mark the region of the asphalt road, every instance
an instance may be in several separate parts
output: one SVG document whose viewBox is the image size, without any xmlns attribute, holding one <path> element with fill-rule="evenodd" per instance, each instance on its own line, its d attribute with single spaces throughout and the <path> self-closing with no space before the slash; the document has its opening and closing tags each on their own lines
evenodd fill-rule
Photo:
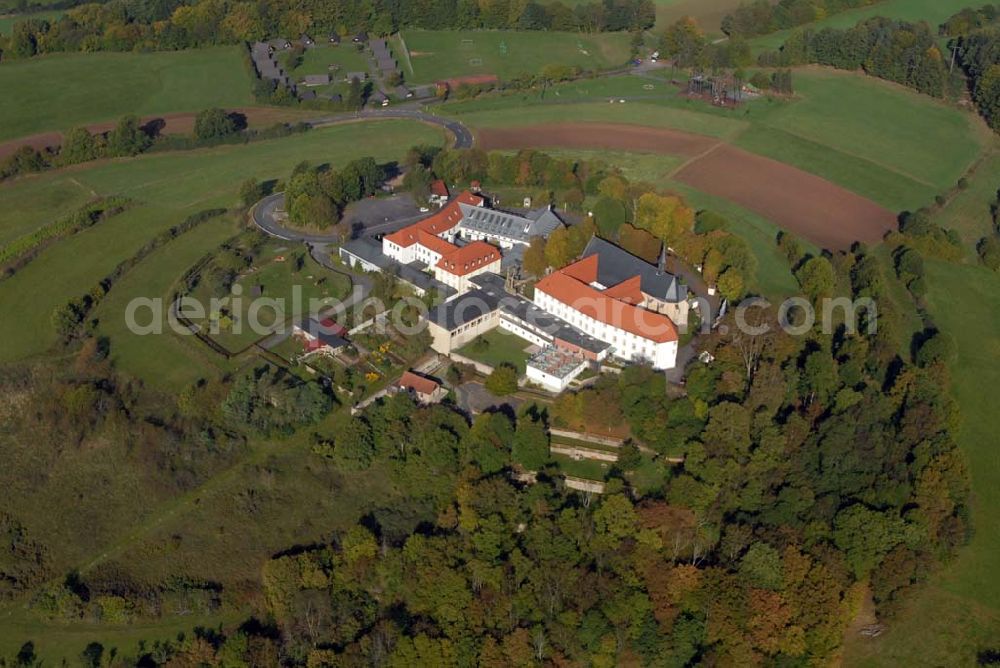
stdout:
<svg viewBox="0 0 1000 668">
<path fill-rule="evenodd" d="M 351 123 L 367 119 L 405 119 L 437 125 L 450 131 L 455 138 L 454 148 L 471 148 L 474 141 L 471 131 L 460 122 L 444 118 L 415 109 L 397 109 L 364 110 L 351 114 L 333 116 L 315 119 L 307 122 L 313 127 L 324 127 L 344 123 Z M 339 239 L 336 234 L 313 234 L 286 228 L 277 223 L 275 212 L 284 206 L 284 193 L 275 193 L 264 198 L 255 205 L 250 213 L 252 220 L 261 230 L 270 235 L 284 240 L 315 244 L 336 243 Z M 428 214 L 420 214 L 390 220 L 365 227 L 365 234 L 380 234 L 390 232 L 415 222 Z"/>
<path fill-rule="evenodd" d="M 459 121 L 445 118 L 416 109 L 402 108 L 394 109 L 378 109 L 364 110 L 353 113 L 320 118 L 308 121 L 309 125 L 316 127 L 324 127 L 340 123 L 355 122 L 360 119 L 408 119 L 440 126 L 445 128 L 453 134 L 455 138 L 454 148 L 471 148 L 474 141 L 471 131 Z"/>
</svg>

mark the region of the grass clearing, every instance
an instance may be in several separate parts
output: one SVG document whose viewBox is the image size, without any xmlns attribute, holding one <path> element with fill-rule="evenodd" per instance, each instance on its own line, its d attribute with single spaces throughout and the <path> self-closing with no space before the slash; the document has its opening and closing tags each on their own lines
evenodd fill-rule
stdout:
<svg viewBox="0 0 1000 668">
<path fill-rule="evenodd" d="M 656 127 L 665 127 L 714 137 L 727 138 L 734 136 L 747 126 L 743 121 L 681 109 L 677 109 L 646 103 L 610 104 L 606 102 L 565 105 L 555 104 L 528 106 L 515 106 L 508 103 L 504 109 L 473 111 L 457 109 L 449 105 L 440 109 L 446 113 L 473 127 L 512 127 L 564 121 L 570 116 L 574 122 L 608 122 Z"/>
<path fill-rule="evenodd" d="M 442 130 L 410 121 L 388 120 L 370 123 L 335 126 L 277 140 L 185 152 L 152 154 L 133 159 L 101 162 L 19 180 L 0 186 L 0 199 L 6 202 L 9 193 L 29 207 L 31 199 L 17 194 L 25 187 L 38 194 L 45 191 L 39 184 L 62 184 L 70 174 L 86 188 L 105 195 L 118 194 L 132 198 L 140 204 L 108 221 L 54 244 L 20 272 L 0 283 L 0 301 L 19 316 L 0 322 L 0 361 L 9 361 L 43 353 L 57 340 L 50 319 L 54 309 L 94 285 L 121 260 L 134 254 L 143 244 L 158 233 L 183 221 L 186 216 L 208 208 L 236 206 L 240 182 L 251 177 L 259 179 L 284 178 L 303 158 L 316 163 L 331 162 L 335 167 L 368 155 L 380 161 L 398 160 L 407 147 L 416 144 L 444 144 Z M 24 211 L 7 211 L 19 220 Z"/>
<path fill-rule="evenodd" d="M 160 335 L 138 336 L 128 329 L 124 316 L 128 302 L 137 297 L 163 298 L 163 316 L 168 308 L 171 288 L 177 280 L 206 253 L 237 233 L 237 227 L 232 217 L 222 217 L 207 222 L 173 240 L 155 252 L 120 281 L 96 310 L 100 333 L 110 339 L 111 359 L 117 368 L 132 376 L 144 379 L 152 385 L 173 391 L 179 391 L 191 383 L 205 376 L 207 361 L 217 361 L 221 368 L 225 363 L 221 357 L 216 358 L 192 337 L 182 337 L 169 331 Z"/>
<path fill-rule="evenodd" d="M 447 31 L 405 30 L 402 35 L 409 57 L 411 71 L 404 72 L 412 83 L 424 84 L 455 77 L 484 74 L 496 75 L 503 80 L 523 74 L 536 74 L 545 66 L 551 64 L 578 66 L 589 71 L 623 65 L 629 57 L 629 35 L 625 33 L 604 33 L 596 34 L 528 31 Z M 398 37 L 391 42 L 402 64 L 406 66 L 407 60 Z"/>
<path fill-rule="evenodd" d="M 231 352 L 236 353 L 268 336 L 250 325 L 255 319 L 264 327 L 275 328 L 309 312 L 311 300 L 340 300 L 348 295 L 351 285 L 344 275 L 327 270 L 314 261 L 302 245 L 273 242 L 264 247 L 252 270 L 237 279 L 234 289 L 238 286 L 241 297 L 238 310 L 227 294 L 219 299 L 225 299 L 225 305 L 220 307 L 224 312 L 213 314 L 209 308 L 212 298 L 219 298 L 204 280 L 191 295 L 205 307 L 207 317 L 193 320 L 205 330 L 211 330 L 213 319 L 232 324 L 219 329 L 219 334 L 210 334 L 211 338 Z M 261 296 L 282 306 L 280 312 L 265 306 L 254 316 L 251 305 L 258 287 Z M 302 270 L 297 268 L 301 258 Z"/>
<path fill-rule="evenodd" d="M 523 375 L 526 371 L 526 365 L 529 355 L 524 350 L 534 344 L 500 328 L 496 328 L 478 337 L 458 350 L 458 354 L 465 356 L 482 363 L 495 367 L 505 363 L 513 364 L 518 370 L 519 375 Z"/>
<path fill-rule="evenodd" d="M 5 92 L 0 98 L 0 140 L 16 138 L 46 131 L 64 131 L 78 125 L 114 120 L 126 114 L 148 115 L 198 111 L 210 107 L 237 107 L 252 104 L 250 75 L 245 67 L 238 47 L 214 47 L 202 49 L 142 54 L 116 53 L 90 53 L 56 54 L 3 64 L 0 68 L 0 88 Z"/>
<path fill-rule="evenodd" d="M 795 71 L 794 83 L 798 99 L 790 103 L 776 106 L 767 113 L 762 121 L 764 125 L 824 146 L 855 159 L 860 166 L 870 163 L 932 188 L 944 189 L 953 185 L 980 152 L 984 140 L 978 120 L 972 113 L 960 111 L 940 101 L 864 75 L 819 68 L 808 68 Z M 783 160 L 785 140 L 773 142 L 769 156 Z M 759 151 L 765 148 L 759 144 L 755 150 Z"/>
<path fill-rule="evenodd" d="M 983 157 L 974 174 L 968 179 L 968 189 L 959 191 L 939 214 L 945 224 L 956 229 L 967 246 L 974 247 L 980 239 L 993 231 L 994 224 L 989 205 L 997 197 L 1000 187 L 1000 152 L 993 151 Z"/>
<path fill-rule="evenodd" d="M 37 230 L 55 222 L 62 217 L 72 213 L 94 197 L 93 192 L 69 176 L 58 179 L 48 180 L 27 180 L 18 188 L 0 188 L 3 193 L 3 215 L 0 219 L 0 245 L 4 245 L 17 238 L 31 234 Z"/>
</svg>

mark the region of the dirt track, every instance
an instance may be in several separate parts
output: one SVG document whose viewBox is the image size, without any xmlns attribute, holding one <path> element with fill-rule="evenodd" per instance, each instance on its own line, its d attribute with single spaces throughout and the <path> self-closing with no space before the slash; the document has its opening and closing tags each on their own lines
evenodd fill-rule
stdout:
<svg viewBox="0 0 1000 668">
<path fill-rule="evenodd" d="M 508 149 L 542 147 L 594 148 L 625 151 L 666 153 L 692 158 L 673 177 L 706 193 L 728 199 L 825 248 L 846 249 L 855 241 L 878 242 L 887 231 L 895 228 L 895 214 L 874 202 L 821 178 L 792 166 L 744 151 L 710 137 L 667 129 L 608 123 L 570 123 L 507 128 L 480 129 L 477 134 L 479 147 L 486 149 Z"/>
<path fill-rule="evenodd" d="M 485 150 L 542 147 L 596 148 L 625 151 L 659 152 L 691 157 L 699 155 L 718 143 L 715 138 L 667 129 L 608 123 L 565 123 L 511 128 L 485 128 L 477 131 L 477 145 Z"/>
</svg>

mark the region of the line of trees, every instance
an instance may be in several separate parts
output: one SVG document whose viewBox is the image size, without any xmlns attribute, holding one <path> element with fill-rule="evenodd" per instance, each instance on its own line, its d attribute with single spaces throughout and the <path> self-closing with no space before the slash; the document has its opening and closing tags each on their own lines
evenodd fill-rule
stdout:
<svg viewBox="0 0 1000 668">
<path fill-rule="evenodd" d="M 952 37 L 948 45 L 955 51 L 955 56 L 968 78 L 973 100 L 991 128 L 1000 132 L 1000 8 L 992 5 L 987 5 L 977 10 L 966 9 L 948 19 L 940 28 L 940 34 Z"/>
<path fill-rule="evenodd" d="M 901 84 L 935 97 L 944 97 L 948 81 L 948 65 L 939 48 L 934 34 L 926 23 L 914 23 L 878 17 L 859 22 L 856 26 L 846 29 L 825 28 L 820 30 L 806 29 L 794 32 L 778 50 L 760 54 L 759 65 L 784 67 L 812 63 L 848 70 L 863 69 L 867 74 Z"/>
<path fill-rule="evenodd" d="M 0 163 L 0 180 L 105 158 L 132 157 L 154 150 L 182 150 L 228 143 L 237 143 L 276 138 L 309 130 L 310 126 L 305 123 L 278 123 L 264 130 L 247 130 L 247 118 L 242 114 L 217 108 L 210 108 L 197 113 L 193 135 L 188 136 L 163 134 L 164 122 L 158 118 L 143 124 L 136 115 L 128 115 L 121 118 L 112 130 L 105 132 L 92 132 L 85 127 L 76 127 L 67 132 L 59 146 L 36 149 L 27 145 L 21 147 Z"/>
<path fill-rule="evenodd" d="M 817 21 L 847 10 L 874 4 L 880 0 L 780 0 L 776 3 L 766 0 L 755 0 L 741 4 L 736 10 L 722 18 L 721 30 L 730 37 L 748 38 L 794 27 Z"/>
<path fill-rule="evenodd" d="M 325 166 L 312 167 L 304 161 L 295 167 L 285 189 L 285 207 L 292 222 L 298 226 L 322 229 L 327 229 L 338 225 L 343 210 L 348 204 L 378 193 L 386 176 L 386 169 L 369 156 L 352 161 L 338 171 Z"/>
<path fill-rule="evenodd" d="M 282 35 L 293 39 L 303 33 L 351 33 L 363 30 L 386 35 L 403 28 L 450 29 L 462 30 L 485 29 L 555 30 L 590 32 L 646 30 L 655 23 L 655 6 L 652 0 L 598 0 L 582 3 L 499 0 L 483 3 L 472 0 L 430 0 L 418 3 L 405 0 L 390 0 L 375 6 L 368 0 L 345 0 L 341 2 L 279 0 L 275 2 L 256 3 L 233 0 L 136 0 L 77 6 L 57 20 L 30 18 L 15 22 L 10 37 L 0 40 L 0 51 L 5 57 L 24 58 L 49 52 L 92 51 L 174 50 L 220 44 L 237 44 Z"/>
</svg>

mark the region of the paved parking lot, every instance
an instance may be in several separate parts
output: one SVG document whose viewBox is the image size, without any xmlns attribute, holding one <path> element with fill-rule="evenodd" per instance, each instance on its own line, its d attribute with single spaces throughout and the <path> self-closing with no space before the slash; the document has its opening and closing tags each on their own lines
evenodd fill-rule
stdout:
<svg viewBox="0 0 1000 668">
<path fill-rule="evenodd" d="M 370 236 L 392 232 L 430 214 L 420 212 L 418 205 L 410 193 L 402 193 L 391 196 L 367 199 L 352 203 L 347 208 L 344 215 L 344 222 L 348 224 L 351 230 L 352 237 Z"/>
</svg>

